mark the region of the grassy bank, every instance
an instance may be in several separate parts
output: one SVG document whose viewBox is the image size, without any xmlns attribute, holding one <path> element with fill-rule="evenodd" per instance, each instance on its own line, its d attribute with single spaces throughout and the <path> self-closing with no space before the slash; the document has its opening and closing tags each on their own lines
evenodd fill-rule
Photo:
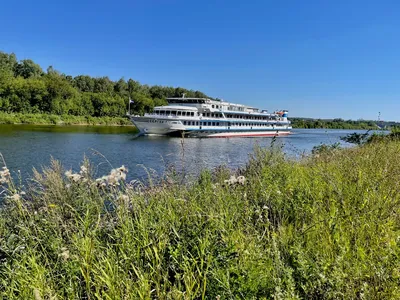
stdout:
<svg viewBox="0 0 400 300">
<path fill-rule="evenodd" d="M 24 124 L 47 125 L 97 125 L 128 126 L 132 126 L 132 124 L 128 118 L 118 117 L 87 117 L 83 116 L 63 115 L 41 114 L 34 114 L 12 113 L 8 113 L 0 112 L 0 124 Z"/>
<path fill-rule="evenodd" d="M 334 150 L 297 161 L 288 161 L 280 151 L 273 149 L 256 149 L 247 166 L 233 174 L 223 168 L 212 171 L 204 171 L 197 180 L 187 185 L 182 185 L 178 174 L 167 174 L 161 185 L 145 187 L 137 184 L 124 184 L 125 168 L 115 169 L 108 176 L 95 180 L 86 163 L 78 174 L 67 172 L 56 162 L 51 167 L 36 174 L 31 186 L 23 193 L 9 182 L 7 170 L 2 171 L 3 187 L 8 185 L 6 205 L 0 212 L 0 295 L 7 299 L 213 299 L 398 299 L 400 295 L 400 188 L 400 142 L 381 142 L 344 150 Z"/>
</svg>

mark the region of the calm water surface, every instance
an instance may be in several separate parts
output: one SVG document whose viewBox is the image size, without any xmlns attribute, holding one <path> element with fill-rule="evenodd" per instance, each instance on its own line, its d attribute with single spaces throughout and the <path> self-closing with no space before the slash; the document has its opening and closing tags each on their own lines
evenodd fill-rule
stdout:
<svg viewBox="0 0 400 300">
<path fill-rule="evenodd" d="M 136 137 L 133 128 L 127 127 L 39 126 L 25 125 L 0 125 L 0 149 L 10 170 L 15 174 L 20 169 L 23 179 L 31 176 L 33 167 L 39 169 L 43 166 L 48 166 L 52 157 L 61 161 L 65 168 L 77 171 L 84 157 L 88 157 L 96 167 L 98 176 L 106 174 L 113 167 L 124 165 L 129 168 L 129 180 L 146 178 L 148 172 L 161 175 L 169 165 L 173 165 L 180 169 L 183 167 L 187 173 L 196 174 L 203 168 L 211 168 L 221 165 L 226 165 L 233 168 L 242 166 L 246 163 L 256 144 L 268 148 L 271 144 L 272 138 L 250 138 L 206 139 L 189 138 L 183 139 L 157 136 L 147 137 Z M 356 131 L 350 130 L 297 129 L 291 136 L 278 138 L 276 143 L 283 146 L 284 151 L 291 156 L 297 156 L 311 151 L 314 146 L 323 143 L 329 144 L 340 142 L 340 137 Z"/>
</svg>

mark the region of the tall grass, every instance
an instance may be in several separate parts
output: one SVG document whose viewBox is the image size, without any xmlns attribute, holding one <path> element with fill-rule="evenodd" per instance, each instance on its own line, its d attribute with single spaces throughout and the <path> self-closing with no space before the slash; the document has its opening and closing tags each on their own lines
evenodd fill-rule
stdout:
<svg viewBox="0 0 400 300">
<path fill-rule="evenodd" d="M 0 217 L 0 292 L 3 299 L 277 299 L 400 299 L 400 215 L 400 144 L 396 142 L 371 144 L 346 150 L 336 150 L 295 161 L 286 159 L 283 153 L 274 149 L 255 149 L 246 167 L 233 174 L 225 168 L 202 172 L 196 181 L 186 185 L 168 179 L 156 186 L 146 187 L 122 183 L 123 175 L 113 181 L 108 177 L 95 181 L 87 161 L 80 174 L 67 173 L 67 178 L 60 164 L 56 162 L 36 175 L 24 195 L 17 189 L 7 191 L 8 196 Z M 233 181 L 231 176 L 245 176 Z"/>
<path fill-rule="evenodd" d="M 52 125 L 119 125 L 133 125 L 128 118 L 118 117 L 99 117 L 83 116 L 63 115 L 41 114 L 10 113 L 0 112 L 0 124 L 19 124 Z"/>
</svg>

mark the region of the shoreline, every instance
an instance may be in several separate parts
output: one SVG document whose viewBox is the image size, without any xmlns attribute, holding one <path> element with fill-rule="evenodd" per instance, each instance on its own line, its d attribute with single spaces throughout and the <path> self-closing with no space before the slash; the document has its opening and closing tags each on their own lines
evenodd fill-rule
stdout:
<svg viewBox="0 0 400 300">
<path fill-rule="evenodd" d="M 45 126 L 96 126 L 129 127 L 136 128 L 126 116 L 118 117 L 99 117 L 83 116 L 63 115 L 41 114 L 36 114 L 10 113 L 0 112 L 0 125 L 22 125 Z M 333 129 L 356 130 L 377 130 L 377 128 L 361 126 L 350 126 L 339 126 L 342 128 L 336 128 L 329 126 L 324 127 L 295 126 L 299 124 L 293 124 L 293 129 Z"/>
<path fill-rule="evenodd" d="M 136 128 L 127 117 L 101 117 L 81 116 L 65 115 L 43 114 L 32 114 L 14 113 L 10 113 L 0 112 L 0 125 L 14 125 L 55 126 L 111 126 L 126 127 L 130 126 Z"/>
<path fill-rule="evenodd" d="M 79 123 L 75 124 L 61 123 L 56 124 L 48 123 L 1 123 L 0 121 L 0 125 L 14 125 L 19 126 L 23 125 L 42 126 L 53 126 L 64 127 L 71 126 L 90 127 L 129 127 L 135 128 L 137 127 L 132 124 L 133 125 L 109 124 L 91 124 L 87 123 L 85 124 Z"/>
</svg>

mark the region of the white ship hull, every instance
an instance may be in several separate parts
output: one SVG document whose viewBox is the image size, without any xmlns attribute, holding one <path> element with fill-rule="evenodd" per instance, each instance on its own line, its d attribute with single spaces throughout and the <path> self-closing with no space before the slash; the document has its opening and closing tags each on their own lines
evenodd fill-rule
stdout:
<svg viewBox="0 0 400 300">
<path fill-rule="evenodd" d="M 163 135 L 180 136 L 184 135 L 190 137 L 210 137 L 217 138 L 240 137 L 273 137 L 286 136 L 290 134 L 291 128 L 290 126 L 262 126 L 265 128 L 260 128 L 252 126 L 229 126 L 227 122 L 225 126 L 203 126 L 202 120 L 190 121 L 199 125 L 184 126 L 181 120 L 171 118 L 159 119 L 148 117 L 132 116 L 131 120 L 138 129 L 142 135 Z"/>
<path fill-rule="evenodd" d="M 177 132 L 186 130 L 184 125 L 179 121 L 164 119 L 158 119 L 142 117 L 131 117 L 131 120 L 141 133 L 139 134 L 168 135 Z"/>
</svg>

